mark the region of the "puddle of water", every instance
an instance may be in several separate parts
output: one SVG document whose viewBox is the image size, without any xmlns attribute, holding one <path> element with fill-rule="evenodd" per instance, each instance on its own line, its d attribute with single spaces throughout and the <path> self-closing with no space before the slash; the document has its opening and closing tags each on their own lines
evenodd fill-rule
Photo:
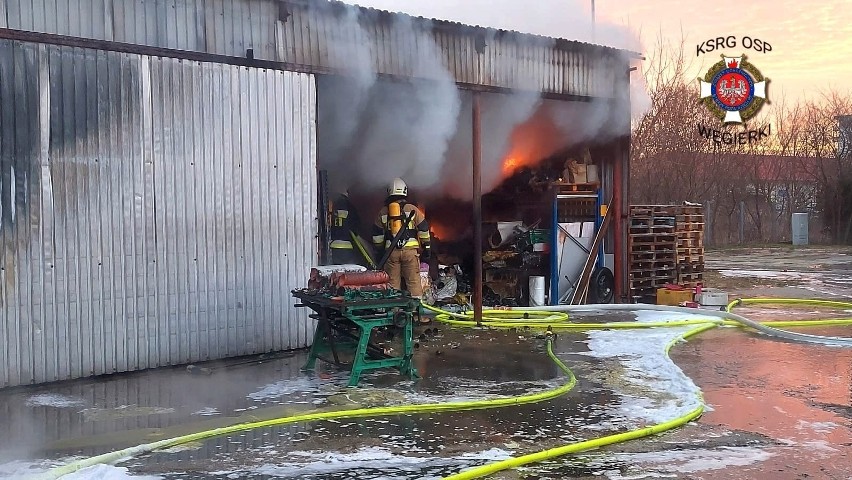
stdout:
<svg viewBox="0 0 852 480">
<path fill-rule="evenodd" d="M 697 387 L 661 352 L 667 343 L 692 327 L 625 332 L 598 331 L 587 334 L 568 333 L 558 335 L 555 350 L 579 374 L 581 383 L 575 392 L 553 401 L 510 408 L 452 413 L 322 422 L 288 429 L 266 429 L 207 442 L 204 448 L 177 454 L 158 453 L 138 459 L 134 471 L 145 472 L 155 464 L 159 473 L 174 465 L 175 471 L 204 471 L 209 464 L 235 466 L 217 473 L 251 472 L 270 476 L 338 479 L 367 478 L 419 479 L 445 475 L 486 462 L 471 456 L 495 447 L 523 453 L 566 444 L 648 423 L 669 420 L 695 408 Z M 450 401 L 467 398 L 508 394 L 503 382 L 457 374 L 439 377 L 420 390 L 404 391 L 406 399 Z M 521 391 L 537 390 L 563 384 L 564 376 L 531 381 L 519 380 L 520 373 L 508 385 Z M 618 371 L 617 377 L 586 375 L 595 372 Z M 647 321 L 660 321 L 659 316 L 647 311 Z M 321 452 L 308 457 L 312 460 L 306 464 L 304 452 Z M 527 352 L 528 357 L 540 356 L 541 352 Z M 359 392 L 382 391 L 358 388 Z M 371 463 L 365 465 L 365 451 Z M 446 392 L 452 395 L 442 396 L 435 392 Z"/>
<path fill-rule="evenodd" d="M 71 474 L 63 476 L 63 480 L 123 480 L 127 479 L 134 480 L 160 480 L 164 477 L 147 475 L 133 475 L 129 473 L 128 468 L 124 467 L 119 467 L 108 465 L 95 465 Z"/>
<path fill-rule="evenodd" d="M 26 406 L 31 407 L 44 407 L 67 408 L 81 407 L 86 405 L 86 401 L 80 398 L 77 398 L 66 395 L 46 393 L 48 394 L 40 394 L 29 397 L 26 401 Z"/>
<path fill-rule="evenodd" d="M 539 478 L 563 478 L 585 475 L 612 480 L 629 480 L 667 478 L 683 478 L 680 474 L 687 474 L 685 478 L 695 478 L 693 474 L 707 473 L 711 479 L 715 477 L 715 471 L 747 466 L 758 465 L 774 455 L 761 448 L 751 447 L 720 447 L 710 449 L 702 448 L 675 450 L 666 450 L 653 452 L 619 453 L 592 456 L 584 455 L 566 459 L 560 463 L 551 462 L 542 465 L 538 472 L 543 475 Z"/>
</svg>

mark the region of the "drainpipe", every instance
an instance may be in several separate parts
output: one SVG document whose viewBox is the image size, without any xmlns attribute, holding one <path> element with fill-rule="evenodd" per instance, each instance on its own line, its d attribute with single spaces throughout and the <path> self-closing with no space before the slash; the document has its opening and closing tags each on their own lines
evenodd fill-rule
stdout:
<svg viewBox="0 0 852 480">
<path fill-rule="evenodd" d="M 625 295 L 624 282 L 627 276 L 622 257 L 626 249 L 626 245 L 622 225 L 626 218 L 622 205 L 623 199 L 624 174 L 623 163 L 626 161 L 625 156 L 625 141 L 620 139 L 617 143 L 619 152 L 614 156 L 612 204 L 607 207 L 613 209 L 612 213 L 614 222 L 613 229 L 614 244 L 613 251 L 614 297 L 622 301 Z"/>
<path fill-rule="evenodd" d="M 617 209 L 613 212 L 615 221 L 614 230 L 615 245 L 613 251 L 614 260 L 613 264 L 615 281 L 614 282 L 614 297 L 623 301 L 632 301 L 628 297 L 629 292 L 628 277 L 628 255 L 627 225 L 629 213 L 630 168 L 631 128 L 632 115 L 630 106 L 630 74 L 638 68 L 629 66 L 625 74 L 625 99 L 628 130 L 618 143 L 619 151 L 615 158 L 615 163 L 613 171 L 613 206 Z"/>
<path fill-rule="evenodd" d="M 473 181 L 473 206 L 474 246 L 474 286 L 473 295 L 474 317 L 478 326 L 481 325 L 483 304 L 483 277 L 482 254 L 482 202 L 481 179 L 480 99 L 480 92 L 473 92 L 472 113 L 472 143 Z"/>
</svg>

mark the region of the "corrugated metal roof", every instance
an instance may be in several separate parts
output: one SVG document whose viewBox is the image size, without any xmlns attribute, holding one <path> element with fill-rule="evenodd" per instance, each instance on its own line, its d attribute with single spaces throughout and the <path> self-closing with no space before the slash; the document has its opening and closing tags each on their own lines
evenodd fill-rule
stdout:
<svg viewBox="0 0 852 480">
<path fill-rule="evenodd" d="M 611 98 L 626 91 L 626 72 L 632 53 L 587 43 L 419 17 L 350 5 L 334 0 L 82 0 L 74 3 L 56 0 L 0 0 L 0 25 L 12 29 L 243 58 L 250 48 L 255 59 L 289 63 L 294 69 L 320 73 L 332 71 L 351 74 L 365 67 L 378 74 L 406 77 L 429 77 L 450 75 L 458 84 L 540 91 L 553 94 Z M 445 68 L 426 68 L 422 60 L 441 63 Z"/>
<path fill-rule="evenodd" d="M 552 43 L 555 48 L 563 50 L 575 50 L 587 48 L 595 50 L 602 50 L 614 52 L 625 52 L 634 56 L 641 56 L 638 53 L 599 44 L 533 34 L 512 30 L 500 29 L 486 26 L 465 24 L 453 21 L 412 15 L 397 11 L 389 11 L 358 5 L 354 5 L 336 0 L 283 0 L 284 3 L 306 6 L 322 4 L 337 4 L 339 8 L 349 8 L 353 6 L 365 13 L 378 19 L 388 19 L 392 17 L 406 17 L 422 25 L 466 35 L 483 35 L 490 38 L 498 38 L 506 36 L 512 37 L 519 42 L 540 42 Z"/>
<path fill-rule="evenodd" d="M 626 91 L 629 56 L 620 50 L 514 32 L 476 27 L 354 6 L 335 1 L 316 0 L 304 1 L 293 0 L 282 3 L 282 21 L 277 24 L 277 61 L 314 66 L 326 71 L 340 71 L 352 75 L 368 69 L 382 74 L 406 77 L 446 78 L 447 74 L 458 83 L 498 88 L 517 89 L 584 97 L 613 98 Z"/>
</svg>

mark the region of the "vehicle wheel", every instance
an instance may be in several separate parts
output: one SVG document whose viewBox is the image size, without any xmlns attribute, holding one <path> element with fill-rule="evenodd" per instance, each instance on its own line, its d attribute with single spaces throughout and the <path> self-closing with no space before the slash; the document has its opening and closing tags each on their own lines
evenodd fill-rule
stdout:
<svg viewBox="0 0 852 480">
<path fill-rule="evenodd" d="M 589 299 L 591 303 L 600 304 L 607 304 L 612 302 L 614 297 L 614 277 L 612 272 L 606 267 L 599 267 L 594 271 L 590 280 L 589 293 Z"/>
</svg>

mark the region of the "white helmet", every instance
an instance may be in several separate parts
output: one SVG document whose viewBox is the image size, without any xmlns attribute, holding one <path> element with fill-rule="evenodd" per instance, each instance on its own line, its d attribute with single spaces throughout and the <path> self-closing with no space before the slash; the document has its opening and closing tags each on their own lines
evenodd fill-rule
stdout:
<svg viewBox="0 0 852 480">
<path fill-rule="evenodd" d="M 407 196 L 408 189 L 406 183 L 400 178 L 395 178 L 389 185 L 387 189 L 387 196 Z"/>
</svg>

